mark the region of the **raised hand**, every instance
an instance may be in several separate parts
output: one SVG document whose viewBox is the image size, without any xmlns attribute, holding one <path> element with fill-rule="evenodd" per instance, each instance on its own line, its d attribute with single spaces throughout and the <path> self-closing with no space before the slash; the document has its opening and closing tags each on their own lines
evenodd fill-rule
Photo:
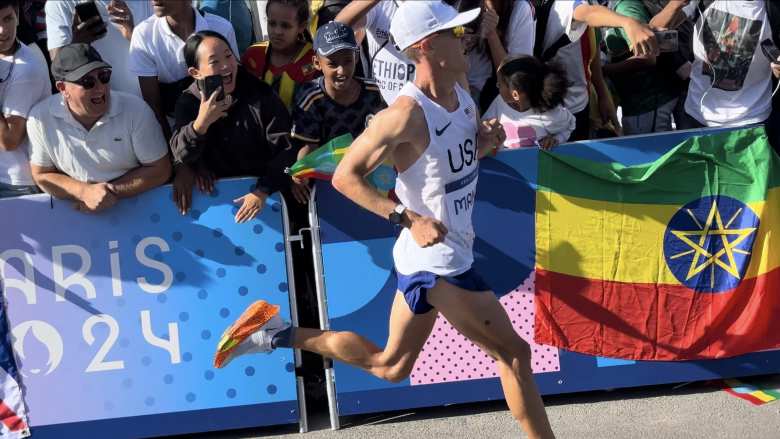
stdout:
<svg viewBox="0 0 780 439">
<path fill-rule="evenodd" d="M 83 22 L 82 23 L 77 14 L 74 14 L 72 26 L 72 43 L 85 43 L 90 44 L 106 35 L 107 29 L 105 24 L 100 16 L 95 16 Z"/>
<path fill-rule="evenodd" d="M 124 0 L 113 0 L 107 5 L 107 10 L 109 14 L 109 19 L 112 23 L 116 24 L 120 32 L 127 41 L 131 39 L 134 26 L 134 20 L 131 9 Z"/>
<path fill-rule="evenodd" d="M 504 143 L 506 139 L 506 134 L 501 123 L 495 118 L 483 121 L 479 125 L 478 142 L 479 148 L 483 149 L 487 147 L 494 148 L 500 148 Z"/>
<path fill-rule="evenodd" d="M 222 90 L 222 86 L 213 92 L 211 96 L 207 98 L 202 91 L 200 92 L 201 102 L 198 114 L 193 124 L 193 127 L 197 133 L 202 135 L 206 133 L 211 124 L 222 118 L 226 117 L 230 108 L 234 102 L 231 95 L 227 95 L 223 100 L 218 100 L 217 98 Z"/>
</svg>

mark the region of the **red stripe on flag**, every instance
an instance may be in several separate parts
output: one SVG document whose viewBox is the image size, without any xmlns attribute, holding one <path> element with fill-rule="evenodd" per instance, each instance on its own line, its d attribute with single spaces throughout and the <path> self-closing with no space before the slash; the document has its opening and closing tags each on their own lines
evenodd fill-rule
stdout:
<svg viewBox="0 0 780 439">
<path fill-rule="evenodd" d="M 10 431 L 14 432 L 21 431 L 27 428 L 26 423 L 12 410 L 0 399 L 0 420 Z"/>
<path fill-rule="evenodd" d="M 754 405 L 762 405 L 767 402 L 761 400 L 749 393 L 742 393 L 732 390 L 734 389 L 729 388 L 727 384 L 724 384 L 723 390 L 732 395 L 745 400 L 749 402 Z"/>
<path fill-rule="evenodd" d="M 537 269 L 536 280 L 535 342 L 591 355 L 640 360 L 681 360 L 723 358 L 763 350 L 780 348 L 780 294 L 776 288 L 780 283 L 780 268 L 758 277 L 743 280 L 737 288 L 719 293 L 698 293 L 684 286 L 617 282 L 589 279 Z"/>
<path fill-rule="evenodd" d="M 314 170 L 304 170 L 306 171 L 301 171 L 292 175 L 295 177 L 300 178 L 306 178 L 324 180 L 331 180 L 333 175 Z"/>
</svg>

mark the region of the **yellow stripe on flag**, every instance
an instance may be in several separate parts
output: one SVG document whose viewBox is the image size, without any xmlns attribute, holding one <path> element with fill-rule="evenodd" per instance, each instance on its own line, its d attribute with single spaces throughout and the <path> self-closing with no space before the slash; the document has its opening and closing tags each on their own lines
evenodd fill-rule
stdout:
<svg viewBox="0 0 780 439">
<path fill-rule="evenodd" d="M 751 392 L 750 395 L 764 402 L 770 402 L 775 400 L 776 398 L 760 390 L 756 390 L 758 391 Z"/>
<path fill-rule="evenodd" d="M 681 206 L 668 205 L 617 203 L 581 198 L 540 190 L 536 194 L 536 264 L 540 269 L 584 278 L 632 283 L 680 284 L 667 265 L 663 250 L 664 235 L 670 220 Z M 780 243 L 769 244 L 772 232 L 780 229 L 780 187 L 768 190 L 766 201 L 754 202 L 747 204 L 761 220 L 751 252 L 751 261 L 744 278 L 749 278 L 766 273 L 780 266 Z"/>
</svg>

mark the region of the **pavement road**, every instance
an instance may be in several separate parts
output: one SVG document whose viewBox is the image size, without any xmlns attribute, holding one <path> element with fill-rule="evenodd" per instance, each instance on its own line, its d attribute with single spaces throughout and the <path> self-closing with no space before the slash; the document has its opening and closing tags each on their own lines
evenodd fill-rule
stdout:
<svg viewBox="0 0 780 439">
<path fill-rule="evenodd" d="M 550 419 L 558 439 L 686 439 L 690 438 L 723 439 L 780 439 L 780 401 L 756 407 L 708 384 L 693 383 L 686 385 L 670 385 L 544 397 Z M 309 434 L 298 434 L 296 426 L 274 427 L 187 436 L 199 439 L 247 439 L 251 438 L 326 439 L 400 438 L 427 439 L 450 438 L 524 438 L 502 401 L 470 404 L 358 416 L 342 417 L 342 430 L 331 432 L 325 413 L 312 416 Z M 780 375 L 762 378 L 763 382 L 780 385 Z"/>
</svg>

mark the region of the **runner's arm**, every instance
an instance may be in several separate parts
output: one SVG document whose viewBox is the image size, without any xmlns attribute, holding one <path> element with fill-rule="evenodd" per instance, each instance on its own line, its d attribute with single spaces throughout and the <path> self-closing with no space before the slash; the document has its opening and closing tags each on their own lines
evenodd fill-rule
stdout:
<svg viewBox="0 0 780 439">
<path fill-rule="evenodd" d="M 478 131 L 477 143 L 478 149 L 477 157 L 481 159 L 489 155 L 494 155 L 501 147 L 504 143 L 506 139 L 506 135 L 502 125 L 497 118 L 486 118 L 482 120 L 477 119 Z"/>
<path fill-rule="evenodd" d="M 398 145 L 408 142 L 411 138 L 408 133 L 412 131 L 413 117 L 413 105 L 396 105 L 378 113 L 363 133 L 352 144 L 336 169 L 332 181 L 333 186 L 340 192 L 357 204 L 383 218 L 387 218 L 394 209 L 397 203 L 383 195 L 366 181 L 365 177 L 391 156 Z"/>
</svg>

